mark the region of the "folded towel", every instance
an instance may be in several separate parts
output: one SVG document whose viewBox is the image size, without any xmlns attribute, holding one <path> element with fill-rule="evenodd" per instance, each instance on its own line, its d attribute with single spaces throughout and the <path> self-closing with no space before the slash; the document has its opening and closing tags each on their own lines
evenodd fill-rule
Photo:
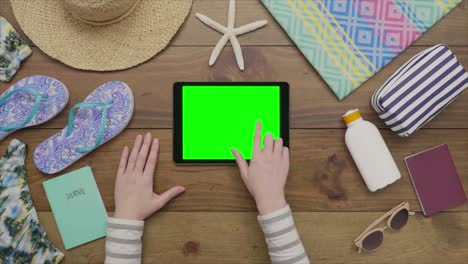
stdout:
<svg viewBox="0 0 468 264">
<path fill-rule="evenodd" d="M 415 56 L 395 72 L 374 94 L 372 98 L 372 106 L 386 124 L 401 137 L 408 137 L 435 117 L 468 87 L 468 74 L 455 56 L 446 45 L 440 44 L 425 50 Z"/>
<path fill-rule="evenodd" d="M 433 25 L 459 4 L 462 0 L 260 0 L 274 17 L 337 96 L 341 100 L 355 90 L 379 71 L 409 46 Z"/>
</svg>

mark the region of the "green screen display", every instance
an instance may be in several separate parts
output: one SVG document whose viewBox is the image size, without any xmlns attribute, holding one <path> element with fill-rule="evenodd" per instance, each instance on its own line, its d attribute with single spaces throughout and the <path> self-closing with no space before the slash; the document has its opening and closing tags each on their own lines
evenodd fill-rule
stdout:
<svg viewBox="0 0 468 264">
<path fill-rule="evenodd" d="M 257 121 L 262 121 L 262 140 L 266 133 L 272 133 L 274 138 L 280 137 L 280 86 L 183 86 L 182 93 L 182 156 L 184 160 L 230 160 L 235 159 L 230 149 L 235 148 L 241 152 L 245 159 L 251 159 L 252 154 L 255 125 Z"/>
</svg>

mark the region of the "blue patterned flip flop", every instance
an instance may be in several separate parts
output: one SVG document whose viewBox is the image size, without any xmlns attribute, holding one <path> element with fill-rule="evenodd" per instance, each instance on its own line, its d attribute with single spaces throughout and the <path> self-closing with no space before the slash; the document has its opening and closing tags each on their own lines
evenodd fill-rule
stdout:
<svg viewBox="0 0 468 264">
<path fill-rule="evenodd" d="M 43 172 L 49 174 L 60 172 L 81 158 L 118 135 L 123 131 L 130 121 L 132 117 L 134 108 L 134 100 L 132 91 L 128 85 L 119 81 L 112 81 L 102 85 L 91 93 L 83 102 L 76 105 L 70 110 L 69 117 L 69 121 L 67 127 L 43 142 L 37 147 L 34 153 L 34 161 L 38 169 Z"/>
<path fill-rule="evenodd" d="M 68 101 L 69 93 L 64 84 L 52 77 L 36 75 L 25 78 L 17 82 L 0 96 L 0 141 L 13 132 L 23 128 L 42 124 L 53 118 L 64 109 Z"/>
</svg>

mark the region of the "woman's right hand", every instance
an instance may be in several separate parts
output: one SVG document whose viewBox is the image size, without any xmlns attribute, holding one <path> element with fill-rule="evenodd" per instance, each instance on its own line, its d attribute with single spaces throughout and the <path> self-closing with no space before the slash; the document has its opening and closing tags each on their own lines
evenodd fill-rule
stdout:
<svg viewBox="0 0 468 264">
<path fill-rule="evenodd" d="M 289 149 L 283 146 L 283 140 L 279 138 L 273 141 L 272 134 L 266 134 L 264 141 L 264 150 L 261 149 L 261 122 L 257 122 L 254 140 L 254 144 L 253 155 L 249 165 L 240 152 L 234 149 L 232 151 L 235 156 L 238 167 L 239 167 L 241 176 L 246 186 L 256 202 L 260 215 L 265 215 L 283 208 L 287 205 L 285 198 L 284 189 L 288 174 L 289 168 Z"/>
</svg>

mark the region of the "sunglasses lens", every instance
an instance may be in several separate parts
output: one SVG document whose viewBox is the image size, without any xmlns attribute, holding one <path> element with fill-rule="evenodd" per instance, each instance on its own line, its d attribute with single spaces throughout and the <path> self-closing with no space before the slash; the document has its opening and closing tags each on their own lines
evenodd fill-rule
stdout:
<svg viewBox="0 0 468 264">
<path fill-rule="evenodd" d="M 383 238 L 383 232 L 379 231 L 374 231 L 366 236 L 364 240 L 362 242 L 362 247 L 367 251 L 372 251 L 376 249 L 382 244 Z"/>
<path fill-rule="evenodd" d="M 409 216 L 409 213 L 407 209 L 403 209 L 394 215 L 390 222 L 390 227 L 395 230 L 398 230 L 405 226 L 407 224 Z"/>
</svg>

